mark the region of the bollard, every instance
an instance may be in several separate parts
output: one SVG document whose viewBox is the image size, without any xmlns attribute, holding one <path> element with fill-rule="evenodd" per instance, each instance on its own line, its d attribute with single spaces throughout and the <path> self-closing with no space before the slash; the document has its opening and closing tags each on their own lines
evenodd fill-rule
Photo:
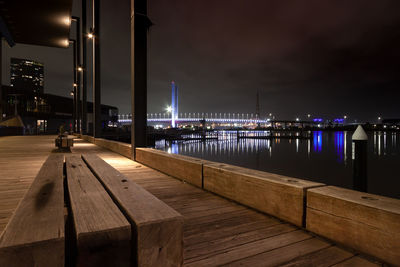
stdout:
<svg viewBox="0 0 400 267">
<path fill-rule="evenodd" d="M 366 133 L 361 125 L 359 125 L 356 130 L 352 136 L 352 152 L 353 174 L 353 189 L 363 192 L 367 192 L 367 146 L 368 138 Z"/>
</svg>

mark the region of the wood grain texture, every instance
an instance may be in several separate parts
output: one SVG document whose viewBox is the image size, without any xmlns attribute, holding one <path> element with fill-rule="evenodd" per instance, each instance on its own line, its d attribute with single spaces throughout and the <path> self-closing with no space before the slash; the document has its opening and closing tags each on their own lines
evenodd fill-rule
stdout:
<svg viewBox="0 0 400 267">
<path fill-rule="evenodd" d="M 334 265 L 332 266 L 337 267 L 375 267 L 382 266 L 382 264 L 369 261 L 363 258 L 358 256 L 355 256 L 351 258 Z"/>
<path fill-rule="evenodd" d="M 188 260 L 186 266 L 218 266 L 233 262 L 234 261 L 245 259 L 252 256 L 257 255 L 264 252 L 269 251 L 295 243 L 304 240 L 311 238 L 311 236 L 302 231 L 295 231 L 251 242 L 231 248 L 224 250 L 215 252 L 210 255 L 204 256 L 199 257 Z M 258 266 L 256 265 L 246 265 L 249 266 Z"/>
<path fill-rule="evenodd" d="M 275 174 L 224 164 L 212 163 L 214 164 L 204 164 L 203 168 L 204 182 L 204 189 L 233 200 L 260 211 L 277 217 L 300 226 L 303 224 L 304 208 L 304 201 L 306 189 L 324 185 L 323 184 L 297 179 Z"/>
<path fill-rule="evenodd" d="M 14 214 L 0 238 L 0 266 L 64 266 L 65 237 L 64 228 L 64 209 L 63 168 L 64 156 L 60 154 L 51 154 L 43 165 L 28 191 L 18 206 Z"/>
<path fill-rule="evenodd" d="M 285 267 L 304 266 L 315 266 L 322 267 L 326 266 L 327 267 L 342 262 L 347 259 L 353 257 L 353 253 L 347 251 L 339 248 L 335 246 L 330 246 L 321 250 L 298 257 L 286 264 L 281 265 Z"/>
<path fill-rule="evenodd" d="M 376 257 L 393 264 L 398 264 L 400 260 L 400 200 L 393 199 L 336 187 L 331 186 L 308 190 L 307 198 L 307 229 L 321 235 L 340 243 Z"/>
<path fill-rule="evenodd" d="M 66 166 L 68 190 L 77 246 L 77 253 L 76 262 L 77 266 L 131 266 L 131 226 L 100 183 L 88 168 L 81 158 L 77 155 L 66 156 Z"/>
<path fill-rule="evenodd" d="M 131 158 L 132 156 L 132 152 L 131 145 L 129 144 L 111 140 L 107 140 L 102 138 L 95 138 L 94 141 L 95 144 L 99 146 L 110 150 L 128 158 Z"/>
<path fill-rule="evenodd" d="M 177 212 L 144 189 L 123 175 L 111 166 L 95 155 L 86 154 L 82 157 L 106 188 L 114 200 L 127 216 L 135 228 L 137 240 L 136 239 L 137 249 L 137 262 L 138 266 L 180 266 L 183 262 L 183 217 Z"/>
<path fill-rule="evenodd" d="M 286 245 L 273 250 L 264 252 L 235 262 L 229 263 L 229 266 L 277 266 L 297 258 L 297 257 L 317 251 L 326 248 L 330 246 L 330 244 L 326 242 L 316 238 L 309 238 L 295 243 Z M 305 263 L 307 265 L 312 265 L 313 260 L 310 260 Z"/>
<path fill-rule="evenodd" d="M 202 177 L 203 179 L 202 170 L 203 162 L 202 160 L 185 156 L 173 154 L 158 150 L 146 148 L 136 148 L 136 161 L 150 167 L 177 178 L 188 182 L 198 187 L 202 188 Z"/>
</svg>

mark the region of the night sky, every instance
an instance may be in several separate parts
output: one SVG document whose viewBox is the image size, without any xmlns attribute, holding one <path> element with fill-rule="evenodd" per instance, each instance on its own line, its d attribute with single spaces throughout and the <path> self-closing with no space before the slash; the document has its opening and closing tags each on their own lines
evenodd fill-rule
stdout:
<svg viewBox="0 0 400 267">
<path fill-rule="evenodd" d="M 293 1 L 271 0 L 148 0 L 149 16 L 155 25 L 150 30 L 149 38 L 148 113 L 163 112 L 170 101 L 170 81 L 174 79 L 179 87 L 180 112 L 255 113 L 256 92 L 259 91 L 262 116 L 271 112 L 279 119 L 305 118 L 308 113 L 318 117 L 331 118 L 347 115 L 352 119 L 375 121 L 377 117 L 400 117 L 400 1 L 396 0 L 297 0 Z M 130 0 L 102 1 L 102 102 L 116 106 L 124 113 L 130 113 Z M 25 57 L 45 63 L 45 92 L 67 96 L 72 86 L 72 50 L 18 45 L 11 49 L 3 48 L 3 63 L 8 67 L 3 74 L 3 84 L 9 84 L 9 57 Z M 79 12 L 80 1 L 75 1 L 74 16 Z M 88 69 L 90 74 L 90 57 Z"/>
</svg>

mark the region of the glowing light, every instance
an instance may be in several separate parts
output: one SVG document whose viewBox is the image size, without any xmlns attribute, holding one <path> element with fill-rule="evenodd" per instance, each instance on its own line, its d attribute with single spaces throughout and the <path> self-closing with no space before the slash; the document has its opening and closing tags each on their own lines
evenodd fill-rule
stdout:
<svg viewBox="0 0 400 267">
<path fill-rule="evenodd" d="M 343 123 L 344 121 L 344 119 L 338 118 L 334 119 L 334 122 L 337 123 Z"/>
<path fill-rule="evenodd" d="M 83 71 L 83 68 L 79 66 L 77 69 L 80 73 L 81 72 Z"/>
<path fill-rule="evenodd" d="M 171 106 L 167 106 L 166 111 L 170 113 L 172 112 L 172 107 Z"/>
<path fill-rule="evenodd" d="M 62 17 L 60 21 L 61 23 L 67 26 L 70 26 L 71 24 L 71 18 L 69 17 Z"/>
<path fill-rule="evenodd" d="M 72 85 L 75 87 L 77 87 L 77 84 L 75 83 Z"/>
<path fill-rule="evenodd" d="M 69 45 L 69 40 L 68 39 L 64 39 L 60 41 L 60 44 L 63 46 L 68 47 Z"/>
<path fill-rule="evenodd" d="M 93 33 L 88 33 L 87 36 L 89 39 L 93 39 L 94 37 Z"/>
<path fill-rule="evenodd" d="M 344 115 L 344 119 L 347 119 L 347 115 Z"/>
</svg>

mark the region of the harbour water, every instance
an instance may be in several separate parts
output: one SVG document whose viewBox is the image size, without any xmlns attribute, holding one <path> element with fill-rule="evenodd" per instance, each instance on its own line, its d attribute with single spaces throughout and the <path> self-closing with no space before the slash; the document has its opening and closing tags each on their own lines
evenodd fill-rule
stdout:
<svg viewBox="0 0 400 267">
<path fill-rule="evenodd" d="M 170 143 L 162 141 L 156 142 L 156 148 L 172 153 L 181 154 L 214 161 L 275 173 L 347 188 L 353 188 L 352 143 L 352 132 L 346 131 L 312 131 L 309 139 L 291 139 L 285 138 L 263 139 L 236 139 L 232 133 L 226 132 L 219 135 L 219 140 L 199 141 L 177 141 Z M 377 131 L 368 133 L 368 183 L 368 192 L 400 199 L 400 133 Z"/>
</svg>

